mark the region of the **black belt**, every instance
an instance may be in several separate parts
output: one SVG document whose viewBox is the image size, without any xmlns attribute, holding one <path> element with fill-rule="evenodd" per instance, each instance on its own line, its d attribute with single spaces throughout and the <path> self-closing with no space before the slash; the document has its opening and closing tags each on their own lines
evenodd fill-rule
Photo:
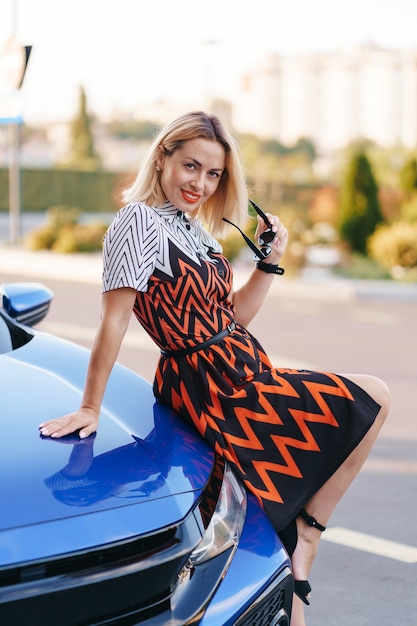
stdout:
<svg viewBox="0 0 417 626">
<path fill-rule="evenodd" d="M 232 321 L 227 327 L 227 328 L 213 336 L 209 339 L 203 342 L 189 348 L 171 351 L 161 350 L 161 355 L 167 357 L 174 357 L 174 358 L 187 355 L 203 349 L 213 344 L 219 342 L 223 338 L 234 331 L 236 327 L 236 322 Z"/>
</svg>

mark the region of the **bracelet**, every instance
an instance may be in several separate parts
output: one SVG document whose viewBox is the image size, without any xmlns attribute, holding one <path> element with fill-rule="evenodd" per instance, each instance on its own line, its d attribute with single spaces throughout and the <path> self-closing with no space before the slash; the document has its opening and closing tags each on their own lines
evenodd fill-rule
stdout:
<svg viewBox="0 0 417 626">
<path fill-rule="evenodd" d="M 283 275 L 285 271 L 284 268 L 280 267 L 277 265 L 266 263 L 262 261 L 258 261 L 256 264 L 256 268 L 267 273 L 273 273 L 279 275 Z"/>
</svg>

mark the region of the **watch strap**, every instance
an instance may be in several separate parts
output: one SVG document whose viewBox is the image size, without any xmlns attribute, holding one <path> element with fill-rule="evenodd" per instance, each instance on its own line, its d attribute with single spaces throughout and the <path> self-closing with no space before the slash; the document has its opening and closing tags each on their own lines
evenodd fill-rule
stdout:
<svg viewBox="0 0 417 626">
<path fill-rule="evenodd" d="M 280 267 L 279 266 L 274 264 L 266 263 L 265 262 L 260 260 L 256 264 L 257 269 L 258 269 L 267 273 L 273 273 L 279 275 L 283 275 L 285 271 L 284 268 Z"/>
</svg>

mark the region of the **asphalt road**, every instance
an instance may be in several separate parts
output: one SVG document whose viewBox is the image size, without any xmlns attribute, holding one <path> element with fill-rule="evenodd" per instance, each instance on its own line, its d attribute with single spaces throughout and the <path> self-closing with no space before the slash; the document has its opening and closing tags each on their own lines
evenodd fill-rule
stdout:
<svg viewBox="0 0 417 626">
<path fill-rule="evenodd" d="M 312 605 L 306 608 L 308 626 L 415 626 L 417 622 L 417 415 L 416 407 L 417 377 L 416 353 L 417 343 L 417 302 L 385 298 L 348 299 L 335 297 L 321 298 L 299 295 L 295 297 L 282 296 L 276 288 L 250 328 L 268 351 L 274 363 L 280 366 L 309 367 L 340 372 L 371 373 L 384 379 L 391 389 L 393 398 L 391 414 L 371 455 L 354 484 L 334 513 L 323 539 L 310 579 L 313 587 Z M 52 280 L 40 279 L 54 291 L 55 297 L 49 315 L 38 327 L 90 347 L 99 318 L 100 285 Z M 119 361 L 151 381 L 159 352 L 133 319 L 119 357 Z M 1 282 L 17 281 L 20 276 L 2 274 Z"/>
</svg>

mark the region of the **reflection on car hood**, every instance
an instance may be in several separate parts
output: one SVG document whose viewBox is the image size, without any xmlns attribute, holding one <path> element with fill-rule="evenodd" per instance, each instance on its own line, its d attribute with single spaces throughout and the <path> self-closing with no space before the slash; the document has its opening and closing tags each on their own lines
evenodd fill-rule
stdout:
<svg viewBox="0 0 417 626">
<path fill-rule="evenodd" d="M 97 434 L 81 441 L 76 434 L 59 440 L 40 437 L 38 423 L 74 410 L 80 402 L 89 354 L 87 350 L 62 340 L 38 333 L 27 345 L 13 352 L 0 356 L 1 431 L 0 450 L 1 475 L 0 494 L 2 546 L 0 553 L 0 563 L 19 558 L 20 546 L 27 558 L 29 542 L 33 554 L 38 557 L 47 549 L 38 547 L 47 541 L 55 551 L 60 541 L 60 550 L 82 549 L 82 545 L 100 544 L 130 534 L 139 534 L 175 523 L 187 514 L 209 478 L 213 461 L 213 453 L 199 437 L 189 429 L 178 415 L 154 400 L 150 384 L 120 365 L 115 367 L 108 384 Z"/>
</svg>

